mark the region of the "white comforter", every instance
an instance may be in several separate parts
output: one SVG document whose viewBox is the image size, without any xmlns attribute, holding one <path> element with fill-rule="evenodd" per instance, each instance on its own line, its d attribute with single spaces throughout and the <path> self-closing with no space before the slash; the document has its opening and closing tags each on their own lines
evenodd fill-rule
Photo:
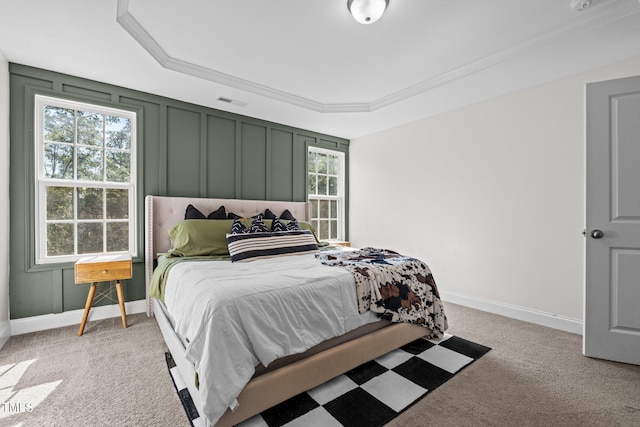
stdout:
<svg viewBox="0 0 640 427">
<path fill-rule="evenodd" d="M 345 270 L 322 265 L 312 254 L 260 260 L 246 263 L 234 263 L 223 261 L 203 261 L 179 263 L 169 270 L 165 295 L 165 304 L 175 323 L 175 331 L 187 340 L 186 358 L 195 364 L 198 374 L 204 414 L 213 425 L 228 407 L 237 403 L 235 399 L 254 373 L 255 367 L 259 362 L 266 366 L 277 358 L 302 352 L 324 340 L 343 334 L 364 324 L 379 320 L 372 312 L 358 314 L 353 275 Z"/>
</svg>

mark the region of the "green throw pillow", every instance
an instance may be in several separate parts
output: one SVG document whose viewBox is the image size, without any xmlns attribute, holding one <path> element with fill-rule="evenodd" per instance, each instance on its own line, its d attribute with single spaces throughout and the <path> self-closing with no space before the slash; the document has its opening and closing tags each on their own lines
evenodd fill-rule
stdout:
<svg viewBox="0 0 640 427">
<path fill-rule="evenodd" d="M 172 242 L 172 247 L 168 254 L 170 256 L 197 256 L 220 255 L 228 255 L 228 251 L 226 238 L 226 234 L 230 232 L 233 220 L 222 220 L 190 219 L 181 221 L 174 226 L 169 232 L 169 236 Z"/>
</svg>

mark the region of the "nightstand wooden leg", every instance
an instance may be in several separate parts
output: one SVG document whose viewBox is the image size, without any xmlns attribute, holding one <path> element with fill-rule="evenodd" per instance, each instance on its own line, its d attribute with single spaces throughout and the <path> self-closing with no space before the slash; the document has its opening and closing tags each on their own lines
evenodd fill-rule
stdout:
<svg viewBox="0 0 640 427">
<path fill-rule="evenodd" d="M 87 299 L 83 316 L 78 332 L 77 336 L 82 336 L 89 313 L 90 309 L 92 305 L 97 286 L 97 283 L 92 283 L 90 287 Z"/>
<path fill-rule="evenodd" d="M 122 287 L 120 280 L 116 280 L 116 288 L 121 315 L 122 320 L 123 328 L 127 328 L 126 313 L 124 302 Z"/>
</svg>

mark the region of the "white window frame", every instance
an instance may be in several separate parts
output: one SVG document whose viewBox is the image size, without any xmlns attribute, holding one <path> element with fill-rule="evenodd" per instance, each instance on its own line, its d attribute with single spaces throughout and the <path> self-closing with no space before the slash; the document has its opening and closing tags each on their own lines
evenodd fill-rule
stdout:
<svg viewBox="0 0 640 427">
<path fill-rule="evenodd" d="M 335 200 L 337 203 L 337 237 L 334 239 L 323 238 L 318 235 L 319 239 L 327 241 L 343 241 L 345 238 L 345 161 L 346 156 L 344 152 L 312 146 L 308 146 L 307 155 L 312 152 L 330 155 L 338 158 L 337 189 L 337 196 L 309 194 L 307 185 L 307 199 L 310 203 L 313 200 Z M 317 212 L 311 212 L 311 221 L 327 219 L 319 216 L 319 207 Z M 307 158 L 307 183 L 311 174 L 319 175 L 316 173 L 310 172 L 308 168 L 308 156 Z M 320 230 L 316 230 L 319 235 Z M 317 178 L 316 183 L 317 186 Z"/>
<path fill-rule="evenodd" d="M 35 247 L 36 264 L 48 264 L 74 262 L 83 257 L 94 255 L 129 253 L 132 257 L 137 255 L 136 228 L 136 185 L 137 169 L 136 153 L 137 117 L 135 112 L 48 96 L 36 95 L 35 100 L 35 203 Z M 88 112 L 121 117 L 129 119 L 131 124 L 130 157 L 130 173 L 129 182 L 120 182 L 106 181 L 106 177 L 101 181 L 78 180 L 76 175 L 77 171 L 77 150 L 74 148 L 74 166 L 73 179 L 55 179 L 45 177 L 45 161 L 44 116 L 45 106 L 53 106 Z M 84 220 L 76 218 L 77 206 L 76 192 L 74 190 L 73 205 L 74 219 L 47 221 L 46 216 L 47 203 L 46 196 L 46 190 L 47 186 L 62 186 L 76 188 L 128 189 L 128 234 L 129 246 L 127 251 L 107 252 L 107 229 L 106 224 L 110 222 L 123 222 L 119 220 L 109 220 L 106 216 L 106 198 L 103 198 L 103 210 L 104 214 L 101 220 L 103 224 L 103 252 L 78 254 L 78 242 L 77 225 L 86 222 L 98 222 L 94 219 L 90 220 Z M 47 255 L 47 226 L 49 222 L 74 224 L 74 253 L 70 255 L 63 255 L 51 256 Z M 77 134 L 74 131 L 74 142 L 69 145 L 78 146 Z"/>
</svg>

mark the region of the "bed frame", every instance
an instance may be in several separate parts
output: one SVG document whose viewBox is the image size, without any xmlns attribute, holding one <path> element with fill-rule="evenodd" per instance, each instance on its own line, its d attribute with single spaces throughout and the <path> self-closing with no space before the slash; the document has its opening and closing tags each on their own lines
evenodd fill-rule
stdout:
<svg viewBox="0 0 640 427">
<path fill-rule="evenodd" d="M 237 399 L 239 405 L 233 412 L 229 409 L 215 425 L 219 427 L 232 426 L 298 394 L 317 386 L 362 364 L 425 335 L 427 331 L 421 326 L 403 323 L 390 325 L 354 339 L 310 355 L 294 362 L 254 377 L 245 387 Z M 224 205 L 227 211 L 248 217 L 264 212 L 267 207 L 277 215 L 287 208 L 299 220 L 310 221 L 310 202 L 259 201 L 254 200 L 145 196 L 145 255 L 147 312 L 149 316 L 155 316 L 165 341 L 188 388 L 198 413 L 202 415 L 202 400 L 193 380 L 196 374 L 193 364 L 185 359 L 185 348 L 181 340 L 174 331 L 163 305 L 149 295 L 149 285 L 153 271 L 156 255 L 170 249 L 171 243 L 167 232 L 183 218 L 187 205 L 191 204 L 206 215 Z"/>
</svg>

